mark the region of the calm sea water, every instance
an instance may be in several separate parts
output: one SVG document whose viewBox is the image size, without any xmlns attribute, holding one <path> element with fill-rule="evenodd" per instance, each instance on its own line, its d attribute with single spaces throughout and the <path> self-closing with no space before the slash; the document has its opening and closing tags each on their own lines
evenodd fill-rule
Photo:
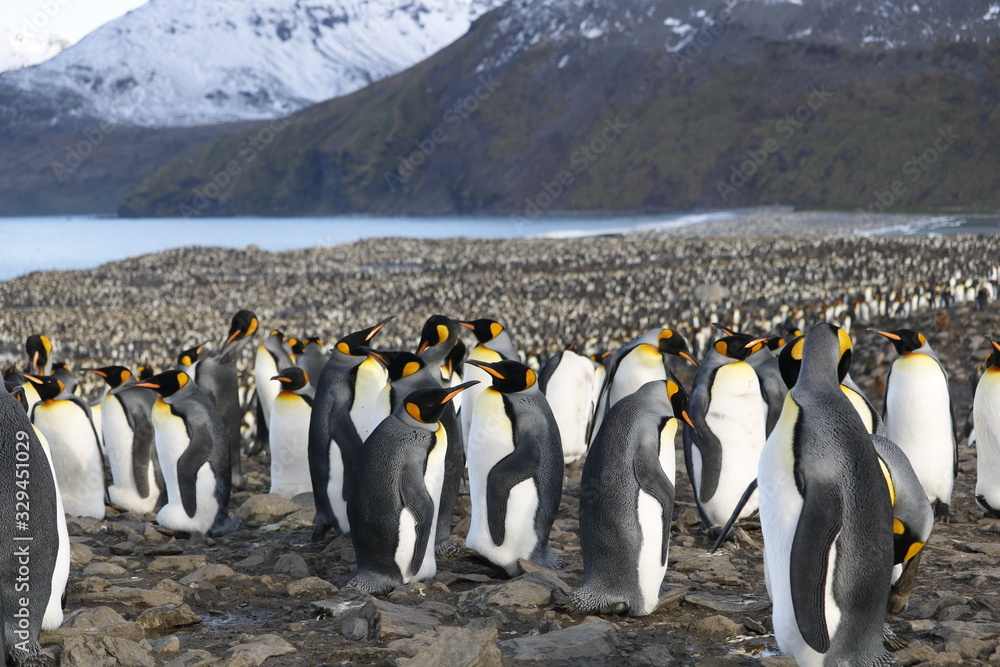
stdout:
<svg viewBox="0 0 1000 667">
<path fill-rule="evenodd" d="M 272 251 L 332 245 L 374 237 L 448 238 L 453 237 L 489 238 L 552 237 L 568 238 L 693 225 L 741 217 L 741 212 L 723 211 L 714 213 L 647 216 L 549 218 L 517 222 L 508 217 L 460 217 L 414 218 L 354 216 L 302 218 L 221 218 L 190 220 L 178 218 L 120 219 L 111 217 L 85 216 L 15 217 L 0 218 L 0 247 L 4 250 L 0 270 L 0 280 L 7 280 L 36 270 L 92 268 L 108 262 L 175 247 L 198 245 L 242 248 L 251 245 Z M 876 230 L 878 234 L 903 235 L 911 234 L 928 235 L 965 232 L 980 233 L 1000 233 L 1000 216 L 970 216 L 966 217 L 929 217 L 920 224 Z"/>
</svg>

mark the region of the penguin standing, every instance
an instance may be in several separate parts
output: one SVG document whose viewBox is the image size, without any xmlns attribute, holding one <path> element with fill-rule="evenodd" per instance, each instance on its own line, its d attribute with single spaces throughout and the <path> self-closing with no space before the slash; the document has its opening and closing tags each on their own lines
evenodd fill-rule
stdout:
<svg viewBox="0 0 1000 667">
<path fill-rule="evenodd" d="M 215 405 L 223 420 L 230 449 L 229 461 L 232 468 L 231 476 L 233 485 L 239 488 L 244 485 L 240 453 L 242 413 L 237 366 L 241 352 L 251 336 L 257 331 L 259 325 L 257 317 L 250 310 L 240 310 L 234 315 L 228 335 L 220 351 L 215 355 L 206 359 L 200 359 L 191 369 L 191 376 Z"/>
<path fill-rule="evenodd" d="M 198 362 L 207 345 L 203 344 L 182 351 L 178 356 L 176 369 L 186 373 L 190 373 L 191 368 Z"/>
<path fill-rule="evenodd" d="M 795 387 L 788 393 L 782 413 L 761 454 L 758 474 L 761 524 L 764 541 L 765 579 L 772 606 L 773 625 L 779 648 L 802 665 L 837 664 L 865 665 L 890 664 L 893 658 L 883 648 L 883 628 L 889 596 L 893 561 L 892 512 L 889 489 L 869 436 L 840 385 L 837 366 L 852 344 L 845 331 L 829 324 L 818 324 L 810 330 L 804 343 L 802 365 Z"/>
<path fill-rule="evenodd" d="M 385 384 L 386 374 L 381 364 L 366 351 L 371 340 L 392 317 L 369 328 L 349 334 L 338 341 L 322 371 L 318 382 L 309 426 L 308 449 L 309 467 L 316 507 L 312 540 L 320 541 L 331 527 L 339 534 L 348 534 L 350 529 L 347 507 L 349 472 L 353 458 L 373 428 L 376 414 L 378 396 Z"/>
<path fill-rule="evenodd" d="M 445 451 L 449 446 L 447 432 L 439 419 L 451 400 L 472 383 L 467 383 L 455 388 L 435 386 L 415 391 L 402 398 L 399 406 L 369 435 L 353 464 L 352 473 L 356 479 L 349 492 L 348 511 L 351 525 L 366 527 L 351 533 L 357 559 L 357 575 L 347 584 L 372 595 L 384 595 L 399 585 L 428 579 L 436 573 L 434 538 L 439 515 L 439 500 L 445 473 Z"/>
<path fill-rule="evenodd" d="M 561 498 L 563 470 L 562 448 L 557 424 L 544 396 L 538 388 L 535 371 L 517 361 L 507 360 L 489 364 L 477 361 L 468 362 L 491 376 L 492 383 L 469 408 L 472 416 L 469 440 L 466 447 L 471 501 L 471 521 L 466 540 L 468 547 L 512 576 L 519 572 L 518 558 L 530 560 L 548 567 L 562 567 L 564 563 L 548 544 L 549 535 Z"/>
<path fill-rule="evenodd" d="M 76 395 L 64 393 L 62 382 L 51 376 L 24 375 L 26 379 L 35 385 L 40 399 L 31 410 L 31 419 L 47 441 L 66 513 L 72 516 L 84 516 L 103 519 L 105 514 L 105 480 L 100 445 L 86 403 Z"/>
<path fill-rule="evenodd" d="M 685 392 L 675 382 L 658 380 L 648 383 L 613 406 L 595 439 L 584 466 L 580 489 L 580 540 L 584 563 L 583 585 L 570 594 L 567 607 L 573 611 L 591 613 L 625 613 L 635 616 L 649 615 L 655 608 L 666 569 L 674 497 L 675 457 L 674 441 L 679 419 L 687 421 Z"/>
<path fill-rule="evenodd" d="M 253 446 L 248 450 L 248 454 L 254 455 L 267 448 L 269 441 L 270 415 L 275 398 L 282 389 L 282 383 L 273 379 L 280 371 L 294 365 L 290 356 L 290 349 L 285 342 L 283 332 L 274 329 L 265 341 L 256 348 L 254 367 L 254 383 L 257 401 L 255 439 Z"/>
<path fill-rule="evenodd" d="M 110 390 L 104 396 L 102 425 L 113 484 L 107 489 L 111 503 L 126 510 L 141 513 L 153 512 L 165 503 L 165 490 L 156 455 L 151 412 L 157 396 L 151 389 L 138 387 L 130 370 L 122 366 L 109 366 L 88 371 L 104 378 Z"/>
<path fill-rule="evenodd" d="M 296 365 L 303 369 L 310 379 L 310 384 L 315 388 L 319 377 L 325 364 L 329 357 L 322 349 L 323 344 L 321 338 L 316 337 L 312 337 L 305 340 L 303 344 L 303 351 L 296 359 Z"/>
<path fill-rule="evenodd" d="M 691 356 L 686 339 L 680 334 L 669 328 L 657 328 L 651 330 L 620 348 L 606 363 L 607 369 L 595 411 L 593 429 L 593 436 L 598 431 L 608 410 L 618 401 L 630 394 L 649 381 L 671 379 L 678 383 L 669 368 L 666 355 L 679 356 L 695 366 L 699 365 Z"/>
<path fill-rule="evenodd" d="M 446 316 L 438 314 L 428 318 L 422 328 L 417 353 L 431 369 L 440 369 L 444 364 L 446 359 L 458 341 L 459 324 L 454 320 Z"/>
<path fill-rule="evenodd" d="M 0 530 L 5 538 L 0 543 L 0 606 L 3 626 L 0 646 L 7 665 L 47 665 L 39 641 L 39 632 L 59 628 L 63 619 L 62 604 L 70 567 L 69 543 L 60 495 L 51 461 L 35 429 L 31 424 L 22 406 L 3 385 L 0 389 Z"/>
<path fill-rule="evenodd" d="M 25 348 L 28 358 L 27 373 L 38 376 L 50 374 L 52 365 L 51 353 L 53 345 L 47 336 L 39 334 L 33 334 L 26 339 Z M 23 384 L 25 398 L 27 402 L 29 413 L 35 404 L 40 400 L 35 385 L 25 380 Z"/>
<path fill-rule="evenodd" d="M 763 346 L 763 341 L 744 334 L 738 334 L 718 339 L 699 368 L 691 392 L 689 411 L 694 427 L 685 428 L 683 437 L 685 460 L 704 528 L 723 526 L 739 502 L 744 489 L 752 482 L 767 435 L 766 429 L 767 407 L 756 372 L 746 359 Z M 757 508 L 757 498 L 751 495 L 738 518 L 749 517 Z"/>
<path fill-rule="evenodd" d="M 976 387 L 973 404 L 973 423 L 976 436 L 977 456 L 976 502 L 991 516 L 1000 518 L 1000 340 L 988 337 L 994 351 L 987 360 L 987 365 Z"/>
<path fill-rule="evenodd" d="M 787 388 L 781 374 L 778 359 L 774 354 L 775 350 L 780 350 L 787 342 L 779 336 L 768 336 L 763 338 L 765 345 L 750 354 L 746 360 L 754 370 L 758 377 L 761 388 L 761 392 L 767 406 L 766 433 L 770 433 L 779 418 L 782 409 Z M 738 333 L 719 324 L 714 325 L 728 335 L 733 335 Z"/>
<path fill-rule="evenodd" d="M 153 389 L 158 395 L 151 413 L 157 453 L 169 501 L 157 513 L 156 523 L 168 529 L 186 533 L 200 532 L 211 537 L 227 534 L 238 528 L 238 522 L 227 514 L 231 487 L 230 449 L 225 425 L 215 405 L 203 390 L 184 372 L 171 369 L 135 386 Z"/>
<path fill-rule="evenodd" d="M 490 319 L 478 319 L 473 321 L 458 321 L 459 325 L 474 332 L 478 344 L 469 353 L 467 363 L 472 361 L 491 363 L 507 360 L 518 360 L 518 355 L 510 335 L 500 323 Z M 462 398 L 462 404 L 472 407 L 480 395 L 490 383 L 492 378 L 477 365 L 470 363 L 463 376 L 465 380 L 475 380 L 479 383 L 468 390 Z M 463 441 L 467 447 L 469 440 L 469 433 L 473 410 L 463 410 L 461 415 L 463 435 Z"/>
<path fill-rule="evenodd" d="M 308 444 L 309 426 L 315 392 L 305 371 L 296 367 L 288 367 L 272 378 L 282 386 L 282 390 L 275 397 L 271 410 L 270 449 L 270 472 L 271 480 L 270 493 L 291 499 L 298 494 L 313 491 L 309 471 Z"/>
<path fill-rule="evenodd" d="M 590 422 L 593 411 L 592 399 L 595 368 L 594 363 L 588 358 L 578 353 L 576 345 L 571 345 L 550 358 L 541 371 L 539 379 L 539 387 L 547 399 L 558 424 L 563 448 L 564 461 L 567 465 L 577 460 L 586 452 Z"/>
<path fill-rule="evenodd" d="M 948 515 L 958 464 L 953 413 L 946 370 L 923 335 L 907 328 L 895 331 L 873 330 L 891 341 L 900 357 L 893 362 L 886 380 L 886 390 L 883 411 L 887 437 L 898 445 L 908 457 L 930 501 L 936 504 L 935 511 L 940 517 Z"/>
</svg>

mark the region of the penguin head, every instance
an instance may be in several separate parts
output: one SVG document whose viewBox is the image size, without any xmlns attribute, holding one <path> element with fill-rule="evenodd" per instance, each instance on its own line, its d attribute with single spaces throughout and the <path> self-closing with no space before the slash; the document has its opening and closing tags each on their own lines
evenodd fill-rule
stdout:
<svg viewBox="0 0 1000 667">
<path fill-rule="evenodd" d="M 467 346 L 461 340 L 456 339 L 455 344 L 449 352 L 442 366 L 443 372 L 449 380 L 455 376 L 462 377 L 464 373 L 464 364 L 467 350 Z"/>
<path fill-rule="evenodd" d="M 778 361 L 780 373 L 784 383 L 789 390 L 795 386 L 799 373 L 802 362 L 802 352 L 805 341 L 805 337 L 800 335 L 788 341 L 782 349 L 778 356 Z"/>
<path fill-rule="evenodd" d="M 24 378 L 34 384 L 36 390 L 41 400 L 45 401 L 54 399 L 62 393 L 65 388 L 63 382 L 52 376 L 41 376 L 25 374 Z"/>
<path fill-rule="evenodd" d="M 440 419 L 447 404 L 456 396 L 466 389 L 478 383 L 478 381 L 471 381 L 459 385 L 455 387 L 419 389 L 408 394 L 403 401 L 401 408 L 411 418 L 421 424 L 429 425 L 436 424 Z"/>
<path fill-rule="evenodd" d="M 140 381 L 144 381 L 154 376 L 155 372 L 151 364 L 143 362 L 137 367 L 138 379 Z"/>
<path fill-rule="evenodd" d="M 28 405 L 26 400 L 23 386 L 19 383 L 15 381 L 5 381 L 3 384 L 7 392 L 19 403 L 26 415 L 28 411 Z"/>
<path fill-rule="evenodd" d="M 47 336 L 39 334 L 35 334 L 28 337 L 25 344 L 25 350 L 29 359 L 29 372 L 37 373 L 41 373 L 47 365 L 52 349 L 52 344 L 50 340 Z"/>
<path fill-rule="evenodd" d="M 311 348 L 311 346 L 316 346 L 317 350 L 321 352 L 323 343 L 322 339 L 319 337 L 310 337 L 301 342 L 302 350 L 305 351 Z"/>
<path fill-rule="evenodd" d="M 206 344 L 201 344 L 201 345 L 184 350 L 178 355 L 177 364 L 183 366 L 188 367 L 194 364 L 199 358 L 206 346 Z"/>
<path fill-rule="evenodd" d="M 104 378 L 106 382 L 111 389 L 115 389 L 123 384 L 133 377 L 131 371 L 127 368 L 123 366 L 109 366 L 100 368 L 88 368 L 84 370 Z"/>
<path fill-rule="evenodd" d="M 15 380 L 19 382 L 21 381 L 22 374 L 17 368 L 16 364 L 12 364 L 4 370 L 3 375 L 4 381 L 8 381 Z"/>
<path fill-rule="evenodd" d="M 985 337 L 991 342 L 992 350 L 985 360 L 986 368 L 1000 369 L 1000 340 L 999 340 L 988 335 Z"/>
<path fill-rule="evenodd" d="M 658 346 L 661 353 L 666 353 L 681 357 L 696 367 L 700 364 L 691 356 L 689 347 L 687 342 L 683 335 L 668 328 L 665 328 L 660 331 L 658 338 Z"/>
<path fill-rule="evenodd" d="M 457 323 L 461 326 L 472 331 L 480 344 L 484 344 L 493 340 L 499 336 L 504 331 L 504 327 L 498 322 L 494 320 L 485 318 L 471 321 L 458 321 Z"/>
<path fill-rule="evenodd" d="M 374 337 L 388 322 L 392 320 L 396 316 L 391 316 L 373 326 L 362 330 L 351 333 L 345 336 L 338 341 L 334 348 L 334 352 L 345 356 L 354 357 L 367 357 L 369 348 L 368 344 Z"/>
<path fill-rule="evenodd" d="M 287 343 L 292 357 L 297 357 L 305 352 L 306 342 L 296 338 L 288 338 L 285 342 Z"/>
<path fill-rule="evenodd" d="M 168 370 L 152 377 L 146 381 L 135 385 L 141 387 L 147 387 L 156 391 L 161 397 L 165 398 L 173 396 L 187 387 L 194 384 L 188 374 L 182 371 L 174 370 Z"/>
<path fill-rule="evenodd" d="M 491 363 L 470 360 L 466 363 L 479 367 L 492 377 L 492 388 L 502 393 L 515 393 L 527 390 L 537 385 L 537 374 L 529 367 L 517 361 L 507 360 Z"/>
<path fill-rule="evenodd" d="M 898 354 L 902 356 L 915 351 L 927 344 L 927 341 L 923 334 L 910 329 L 903 329 L 892 331 L 884 331 L 876 329 L 869 329 L 887 338 L 892 342 Z"/>
<path fill-rule="evenodd" d="M 725 336 L 715 341 L 713 345 L 715 351 L 724 356 L 739 361 L 743 361 L 756 351 L 758 351 L 764 347 L 764 343 L 763 339 L 755 339 L 746 334 L 733 333 L 735 334 Z"/>
<path fill-rule="evenodd" d="M 667 396 L 673 411 L 674 417 L 681 420 L 691 428 L 697 430 L 688 412 L 688 396 L 685 390 L 677 383 L 671 380 L 665 380 Z"/>
<path fill-rule="evenodd" d="M 427 365 L 418 355 L 408 351 L 379 351 L 368 349 L 369 354 L 385 366 L 389 382 L 395 382 L 419 372 Z"/>
<path fill-rule="evenodd" d="M 802 351 L 802 362 L 796 383 L 797 388 L 805 378 L 810 384 L 831 384 L 839 385 L 850 364 L 852 342 L 846 331 L 830 323 L 821 323 L 812 327 L 805 338 Z"/>
<path fill-rule="evenodd" d="M 428 348 L 445 345 L 456 339 L 457 333 L 458 325 L 455 321 L 448 317 L 440 314 L 435 314 L 426 320 L 423 326 L 417 352 L 418 355 L 422 355 Z"/>
<path fill-rule="evenodd" d="M 283 348 L 286 341 L 282 331 L 275 329 L 270 332 L 270 333 L 263 343 L 264 349 L 275 350 L 279 350 Z"/>
<path fill-rule="evenodd" d="M 276 380 L 282 383 L 282 390 L 293 392 L 297 391 L 309 384 L 309 379 L 308 375 L 303 369 L 296 367 L 290 367 L 283 370 L 277 375 L 271 378 L 271 380 Z"/>
<path fill-rule="evenodd" d="M 258 320 L 255 314 L 251 311 L 243 309 L 237 312 L 233 317 L 228 335 L 224 345 L 229 345 L 253 335 L 257 330 L 259 326 Z"/>
</svg>

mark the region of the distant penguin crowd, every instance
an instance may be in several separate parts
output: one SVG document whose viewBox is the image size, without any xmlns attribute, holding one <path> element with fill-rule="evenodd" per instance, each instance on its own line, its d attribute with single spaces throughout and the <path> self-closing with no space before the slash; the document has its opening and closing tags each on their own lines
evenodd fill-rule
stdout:
<svg viewBox="0 0 1000 667">
<path fill-rule="evenodd" d="M 104 518 L 107 506 L 154 517 L 159 530 L 178 537 L 227 535 L 240 527 L 228 509 L 232 489 L 246 486 L 242 458 L 267 454 L 271 492 L 289 499 L 310 492 L 316 509 L 311 541 L 349 535 L 356 555 L 356 573 L 348 585 L 376 597 L 435 575 L 439 562 L 468 550 L 511 577 L 530 564 L 557 569 L 565 564 L 548 539 L 560 510 L 566 465 L 582 465 L 578 528 L 584 568 L 582 584 L 559 603 L 570 613 L 645 616 L 655 611 L 667 567 L 676 491 L 675 441 L 679 440 L 703 530 L 724 545 L 734 525 L 757 513 L 764 539 L 765 577 L 778 647 L 802 665 L 889 664 L 892 641 L 885 622 L 905 607 L 936 517 L 947 521 L 957 469 L 957 432 L 946 370 L 923 332 L 906 329 L 864 331 L 897 353 L 887 370 L 883 408 L 878 410 L 849 375 L 853 347 L 848 310 L 829 305 L 811 318 L 783 310 L 771 317 L 688 324 L 693 340 L 675 326 L 656 326 L 613 349 L 582 342 L 542 356 L 519 351 L 515 332 L 496 319 L 430 315 L 409 349 L 384 349 L 377 343 L 395 317 L 359 323 L 326 348 L 320 338 L 296 339 L 275 328 L 258 343 L 250 363 L 245 352 L 262 324 L 251 310 L 239 310 L 216 342 L 177 351 L 177 367 L 156 372 L 145 362 L 129 369 L 118 359 L 84 370 L 104 386 L 87 402 L 72 368 L 53 362 L 53 342 L 43 333 L 25 342 L 24 368 L 6 368 L 0 399 L 2 516 L 4 542 L 0 584 L 6 658 L 25 665 L 39 659 L 38 632 L 60 625 L 69 561 L 65 515 Z M 1000 517 L 1000 340 L 990 335 L 971 417 L 978 451 L 977 503 L 991 516 Z M 41 597 L 32 597 L 32 622 L 22 627 L 17 616 L 18 536 L 32 539 L 32 577 L 38 577 Z M 466 534 L 455 535 L 456 500 L 466 488 L 470 505 Z M 17 518 L 30 496 L 31 521 Z M 252 368 L 252 382 L 240 381 L 242 366 Z M 689 388 L 678 377 L 694 374 Z"/>
</svg>

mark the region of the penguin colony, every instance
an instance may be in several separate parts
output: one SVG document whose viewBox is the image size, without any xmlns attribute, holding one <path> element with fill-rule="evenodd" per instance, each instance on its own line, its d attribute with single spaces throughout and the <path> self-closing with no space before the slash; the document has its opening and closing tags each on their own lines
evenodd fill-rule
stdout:
<svg viewBox="0 0 1000 667">
<path fill-rule="evenodd" d="M 344 418 L 353 428 L 354 451 L 336 441 L 343 429 L 329 427 L 337 407 L 327 410 L 325 472 L 314 447 L 312 414 L 304 430 L 301 413 L 289 439 L 300 445 L 303 431 L 308 434 L 307 462 L 314 491 L 320 478 L 332 503 L 343 503 L 342 519 L 334 509 L 317 524 L 313 538 L 320 539 L 331 529 L 352 535 L 358 556 L 358 576 L 351 584 L 374 594 L 385 594 L 397 585 L 433 576 L 447 452 L 462 451 L 465 456 L 474 513 L 466 544 L 511 575 L 519 571 L 518 558 L 557 568 L 561 560 L 545 543 L 558 503 L 563 463 L 574 455 L 565 448 L 551 398 L 538 385 L 553 386 L 563 358 L 554 355 L 548 371 L 516 351 L 510 332 L 497 321 L 477 320 L 462 323 L 481 348 L 506 335 L 493 361 L 472 359 L 468 365 L 486 374 L 479 397 L 456 414 L 472 413 L 461 451 L 454 447 L 440 421 L 443 412 L 473 385 L 443 361 L 450 355 L 389 354 L 373 346 L 375 336 L 387 321 L 345 336 L 333 346 L 314 389 L 307 373 L 294 367 L 276 368 L 273 376 L 257 380 L 258 388 L 268 381 L 281 383 L 262 422 L 272 427 L 280 396 L 297 405 L 290 413 L 315 404 L 314 398 L 342 391 L 345 372 L 326 373 L 337 352 L 348 358 L 346 375 L 351 399 Z M 898 496 L 918 482 L 943 514 L 951 500 L 951 483 L 894 474 L 868 427 L 841 386 L 841 367 L 851 342 L 845 330 L 825 325 L 810 326 L 800 351 L 801 372 L 778 418 L 768 429 L 762 460 L 777 456 L 778 464 L 761 466 L 758 477 L 765 542 L 787 546 L 767 551 L 767 583 L 774 605 L 775 629 L 780 647 L 804 664 L 844 661 L 848 664 L 876 664 L 885 659 L 880 626 L 889 602 L 893 566 L 912 560 L 926 541 L 929 528 L 923 526 L 902 560 L 897 558 L 898 524 L 910 530 L 894 511 Z M 658 345 L 659 371 L 599 410 L 600 395 L 611 394 L 616 358 L 608 355 L 604 390 L 588 386 L 574 400 L 587 401 L 591 448 L 584 471 L 586 486 L 581 502 L 580 528 L 585 562 L 584 585 L 572 594 L 566 608 L 597 613 L 648 614 L 653 610 L 666 567 L 674 489 L 673 436 L 679 428 L 697 438 L 708 432 L 691 413 L 699 408 L 676 379 L 665 349 Z M 103 419 L 110 425 L 85 448 L 99 453 L 113 440 L 116 451 L 128 451 L 132 461 L 111 466 L 115 489 L 121 477 L 137 501 L 166 495 L 162 525 L 178 532 L 226 533 L 236 527 L 226 510 L 230 485 L 240 473 L 226 455 L 231 453 L 232 429 L 213 398 L 194 379 L 209 359 L 220 363 L 230 345 L 247 341 L 257 328 L 256 316 L 241 310 L 218 354 L 204 359 L 191 358 L 204 350 L 185 351 L 182 362 L 188 372 L 174 370 L 135 382 L 127 368 L 107 366 L 91 370 L 106 381 L 109 389 L 101 401 Z M 786 484 L 797 474 L 768 477 L 789 459 L 772 453 L 783 448 L 796 452 L 793 463 L 825 476 L 847 464 L 865 492 L 850 488 L 829 489 L 822 498 L 838 498 L 839 518 L 824 507 L 816 521 L 811 513 L 817 500 Z M 38 392 L 38 404 L 31 412 L 58 436 L 60 418 L 45 417 L 45 409 L 62 401 L 87 407 L 55 373 L 46 374 L 29 348 L 28 369 L 21 382 Z M 136 443 L 139 418 L 123 419 L 125 404 L 107 402 L 122 387 L 150 390 L 158 396 L 149 412 L 157 457 L 149 458 L 150 446 Z M 909 402 L 896 398 L 908 387 L 927 385 L 928 376 L 895 369 L 889 372 L 883 428 L 886 434 Z M 945 374 L 923 334 L 907 330 L 875 331 L 893 342 L 916 341 L 909 346 L 895 346 L 901 359 L 922 353 L 937 364 L 919 362 L 922 371 Z M 977 392 L 974 419 L 981 449 L 996 442 L 996 406 Z M 392 396 L 390 378 L 399 383 L 432 363 L 440 387 L 423 386 L 402 396 Z M 857 456 L 831 456 L 829 451 L 810 452 L 797 445 L 795 424 L 823 424 L 809 442 L 834 442 L 827 449 L 856 452 Z M 743 334 L 739 344 L 726 340 L 723 346 L 735 361 L 769 354 L 763 339 Z M 736 328 L 765 334 L 779 327 L 756 328 L 777 321 L 730 316 L 728 338 L 741 338 Z M 446 322 L 412 348 L 425 353 L 451 339 L 452 348 L 459 341 Z M 993 350 L 979 384 L 984 397 L 994 396 L 998 342 L 990 340 Z M 818 531 L 831 520 L 838 530 L 827 530 L 824 538 L 799 537 L 794 529 L 804 518 Z M 348 482 L 347 468 L 357 469 L 357 480 L 371 475 L 373 468 L 390 469 L 394 474 L 373 476 L 363 492 Z M 777 523 L 773 503 L 782 493 L 801 500 L 794 517 L 782 502 Z M 392 486 L 384 497 L 403 500 L 387 514 L 374 490 L 380 483 Z M 341 450 L 340 488 L 332 488 L 332 447 Z M 858 574 L 845 579 L 865 582 L 863 596 L 835 571 L 858 567 Z M 977 499 L 986 510 L 994 512 L 988 498 L 991 485 L 984 480 L 982 493 L 977 485 Z M 791 567 L 804 550 L 817 558 L 813 568 Z M 812 322 L 782 309 L 786 329 Z M 662 340 L 670 329 L 657 326 L 636 339 Z M 762 414 L 752 419 L 768 422 L 768 401 L 762 390 L 756 399 Z M 366 534 L 350 531 L 352 524 L 373 525 L 388 518 L 390 522 Z M 729 380 L 715 372 L 708 386 L 708 396 Z M 616 475 L 602 483 L 601 460 L 607 458 Z M 918 414 L 933 419 L 931 429 L 945 417 L 927 408 Z M 626 503 L 610 504 L 614 496 L 634 487 Z M 933 451 L 944 449 L 954 462 L 954 437 Z M 861 556 L 858 544 L 884 544 Z M 848 423 L 843 432 L 823 430 L 831 423 Z M 816 406 L 836 416 L 810 417 Z M 615 451 L 611 442 L 628 442 L 628 451 Z M 171 515 L 193 517 L 193 523 L 171 520 Z M 610 543 L 622 550 L 608 562 Z M 520 445 L 530 446 L 530 456 L 518 456 Z M 632 512 L 632 519 L 615 519 L 616 512 Z M 877 636 L 864 634 L 873 623 L 879 626 Z M 390 371 L 396 358 L 408 359 L 401 367 Z M 717 343 L 702 346 L 710 353 L 720 351 Z M 683 357 L 693 362 L 694 355 L 685 344 Z M 706 519 L 706 529 L 723 521 Z M 981 480 L 996 472 L 983 468 Z M 407 372 L 407 363 L 425 366 Z M 512 525 L 509 506 L 517 509 Z M 371 397 L 363 401 L 355 400 L 360 393 Z M 356 372 L 365 363 L 371 371 Z M 805 591 L 814 594 L 800 603 Z M 406 450 L 391 446 L 406 442 Z M 180 460 L 191 451 L 193 460 Z M 629 469 L 635 477 L 620 476 Z M 572 439 L 579 450 L 579 434 Z M 183 428 L 188 441 L 178 437 Z M 265 365 L 261 378 L 272 369 Z M 501 443 L 509 449 L 497 453 Z M 270 448 L 276 444 L 272 430 Z"/>
</svg>

